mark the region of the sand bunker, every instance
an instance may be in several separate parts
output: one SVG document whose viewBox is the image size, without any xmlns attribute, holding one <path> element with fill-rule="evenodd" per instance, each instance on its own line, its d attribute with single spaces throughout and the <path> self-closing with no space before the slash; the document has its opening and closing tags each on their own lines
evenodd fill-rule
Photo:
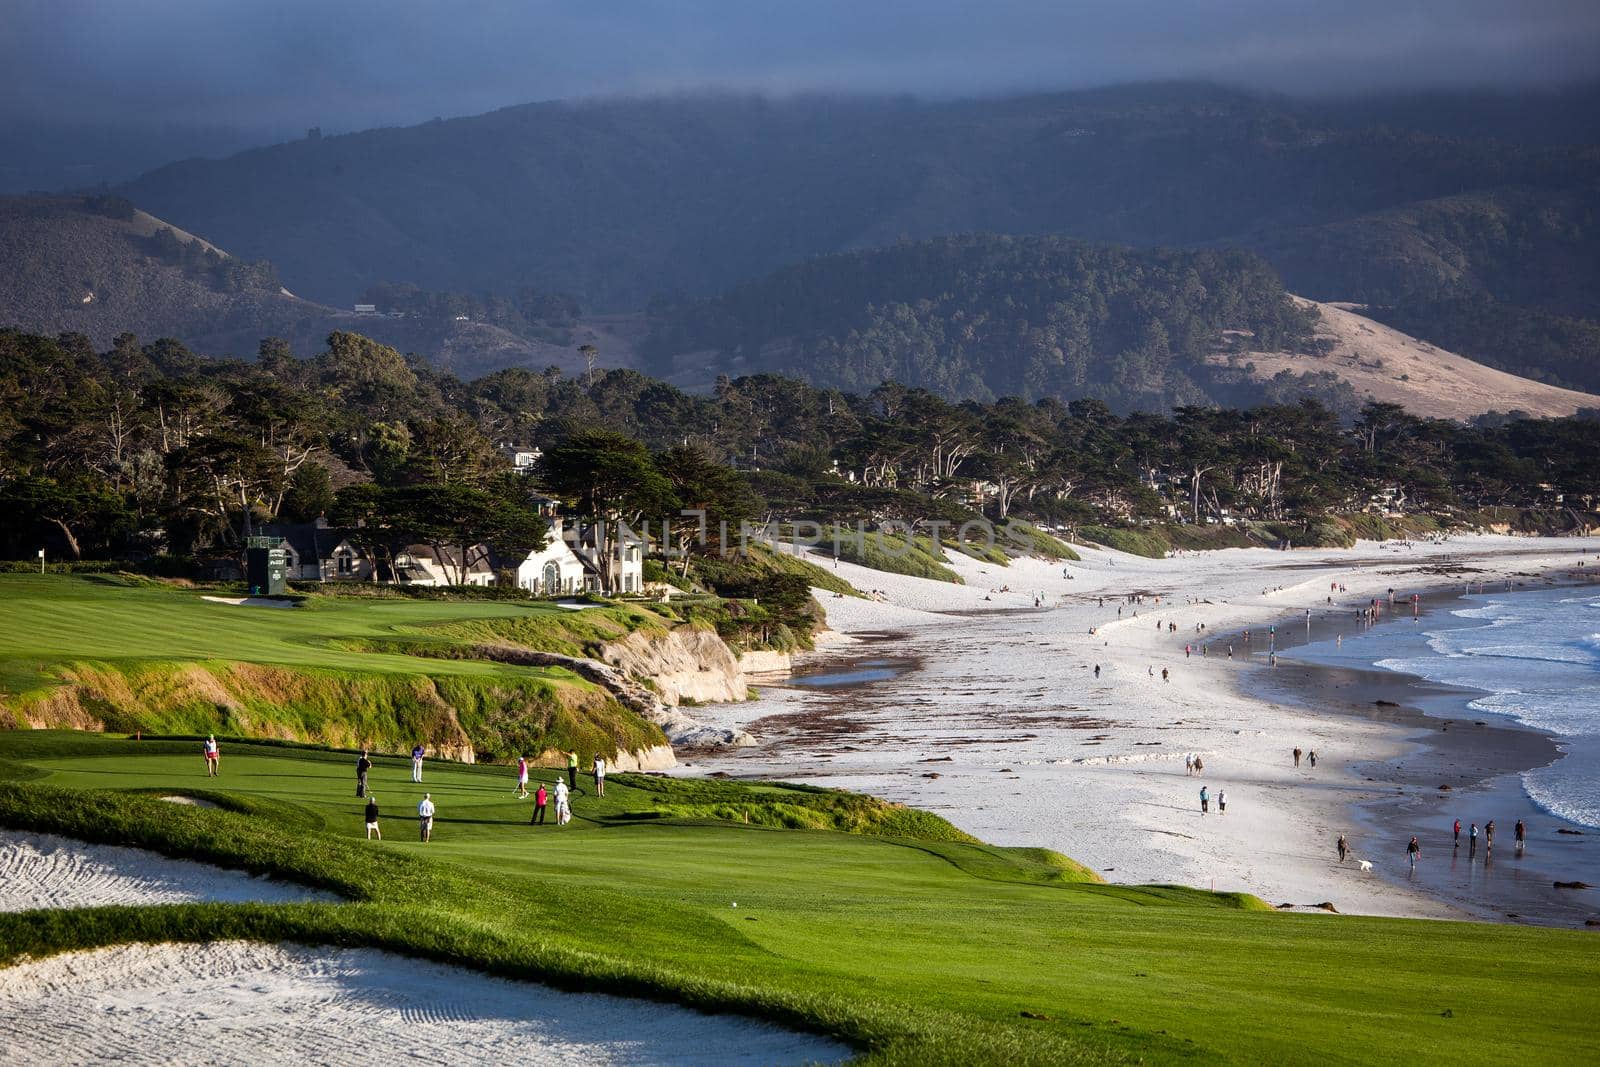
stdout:
<svg viewBox="0 0 1600 1067">
<path fill-rule="evenodd" d="M 291 600 L 263 597 L 253 597 L 231 598 L 206 595 L 200 598 L 206 601 L 234 606 L 243 606 L 288 609 L 292 609 L 297 605 Z"/>
<path fill-rule="evenodd" d="M 216 809 L 218 805 L 206 799 L 177 794 L 161 796 L 159 799 L 165 802 L 188 806 L 192 806 Z"/>
<path fill-rule="evenodd" d="M 133 945 L 58 956 L 0 971 L 0 1044 L 10 1062 L 86 1063 L 117 1059 L 138 1063 L 182 1064 L 244 1062 L 263 1064 L 418 1062 L 529 1062 L 541 1064 L 754 1064 L 838 1062 L 851 1054 L 839 1043 L 737 1017 L 705 1015 L 680 1007 L 594 994 L 574 994 L 371 950 L 335 950 L 221 941 L 210 945 Z"/>
<path fill-rule="evenodd" d="M 116 905 L 172 904 L 204 901 L 277 903 L 339 900 L 332 893 L 190 861 L 175 860 L 144 850 L 90 844 L 52 835 L 0 831 L 0 911 Z"/>
</svg>

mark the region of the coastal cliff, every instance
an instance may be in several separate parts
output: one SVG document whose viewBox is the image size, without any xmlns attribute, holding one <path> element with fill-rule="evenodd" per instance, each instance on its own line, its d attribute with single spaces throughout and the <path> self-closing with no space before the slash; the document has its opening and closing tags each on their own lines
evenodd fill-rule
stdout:
<svg viewBox="0 0 1600 1067">
<path fill-rule="evenodd" d="M 663 703 L 674 707 L 686 700 L 697 703 L 742 701 L 748 698 L 748 688 L 740 660 L 726 643 L 712 630 L 691 626 L 678 626 L 663 634 L 636 630 L 623 637 L 600 645 L 599 659 L 632 676 L 649 679 L 656 688 Z"/>
<path fill-rule="evenodd" d="M 561 667 L 606 690 L 619 704 L 659 728 L 673 747 L 699 748 L 708 747 L 747 747 L 756 744 L 755 739 L 747 732 L 720 728 L 700 722 L 667 703 L 650 688 L 627 673 L 622 667 L 592 659 L 504 645 L 489 645 L 476 648 L 474 652 L 478 657 L 524 666 Z M 659 769 L 676 765 L 672 747 L 657 746 L 630 754 L 640 762 L 639 769 Z M 712 633 L 711 637 L 732 662 L 732 652 Z M 650 644 L 642 641 L 634 647 L 648 649 Z M 619 759 L 625 754 L 619 748 Z M 647 766 L 645 760 L 656 761 Z M 743 689 L 742 675 L 738 682 Z"/>
</svg>

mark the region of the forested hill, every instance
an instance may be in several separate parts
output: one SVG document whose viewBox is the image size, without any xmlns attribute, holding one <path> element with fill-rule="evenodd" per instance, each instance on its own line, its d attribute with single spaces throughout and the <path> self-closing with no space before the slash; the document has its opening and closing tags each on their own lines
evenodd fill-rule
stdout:
<svg viewBox="0 0 1600 1067">
<path fill-rule="evenodd" d="M 1163 410 L 1175 405 L 1217 402 L 1237 389 L 1204 364 L 1206 356 L 1229 344 L 1260 351 L 1302 350 L 1310 343 L 1313 314 L 1294 305 L 1269 267 L 1250 253 L 1231 251 L 1134 250 L 1061 238 L 968 235 L 817 258 L 735 287 L 719 298 L 689 302 L 663 311 L 644 351 L 652 372 L 696 386 L 723 375 L 777 372 L 796 375 L 819 386 L 866 392 L 888 379 L 957 399 L 1092 397 L 1118 410 Z M 1294 387 L 1316 391 L 1317 383 L 1296 382 Z"/>
<path fill-rule="evenodd" d="M 247 262 L 117 196 L 0 196 L 0 324 L 48 334 L 77 333 L 104 348 L 125 332 L 148 340 L 171 337 L 204 354 L 225 357 L 254 357 L 263 338 L 276 336 L 301 353 L 319 349 L 332 331 L 358 329 L 400 349 L 425 353 L 437 366 L 470 377 L 510 365 L 582 365 L 574 347 L 596 336 L 574 320 L 578 310 L 560 298 L 525 292 L 491 300 L 384 287 L 363 295 L 391 314 L 361 315 L 301 298 L 286 290 L 271 262 Z"/>
</svg>

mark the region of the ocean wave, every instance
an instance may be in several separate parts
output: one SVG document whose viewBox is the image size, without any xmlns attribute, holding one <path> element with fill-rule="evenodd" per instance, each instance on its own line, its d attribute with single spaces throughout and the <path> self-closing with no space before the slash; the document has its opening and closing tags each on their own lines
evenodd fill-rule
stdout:
<svg viewBox="0 0 1600 1067">
<path fill-rule="evenodd" d="M 1567 645 L 1488 645 L 1464 647 L 1453 653 L 1445 653 L 1447 658 L 1469 658 L 1514 660 L 1559 663 L 1588 664 L 1596 661 L 1596 654 L 1577 643 Z"/>
<path fill-rule="evenodd" d="M 1525 792 L 1540 809 L 1556 817 L 1591 828 L 1600 828 L 1600 784 L 1592 777 L 1563 767 L 1568 761 L 1563 759 L 1547 767 L 1525 773 L 1522 779 Z"/>
</svg>

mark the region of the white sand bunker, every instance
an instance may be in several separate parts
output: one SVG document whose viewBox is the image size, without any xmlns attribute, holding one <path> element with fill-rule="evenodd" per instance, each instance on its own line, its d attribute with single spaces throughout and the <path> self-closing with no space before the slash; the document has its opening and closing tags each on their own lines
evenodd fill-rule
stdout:
<svg viewBox="0 0 1600 1067">
<path fill-rule="evenodd" d="M 52 835 L 0 831 L 0 911 L 116 905 L 172 904 L 204 901 L 277 903 L 340 900 L 334 895 L 320 890 L 191 861 L 171 859 L 146 850 L 92 844 Z"/>
<path fill-rule="evenodd" d="M 58 956 L 0 971 L 0 1043 L 9 1062 L 76 1064 L 116 1059 L 136 1063 L 352 1064 L 393 1062 L 583 1064 L 766 1064 L 840 1061 L 852 1053 L 842 1044 L 737 1017 L 707 1015 L 667 1005 L 594 994 L 574 994 L 371 950 L 335 950 L 221 941 L 210 945 L 133 945 Z"/>
<path fill-rule="evenodd" d="M 295 607 L 295 602 L 290 600 L 264 597 L 227 598 L 207 595 L 200 598 L 205 601 L 235 606 L 243 606 L 273 608 L 291 609 Z"/>
</svg>

